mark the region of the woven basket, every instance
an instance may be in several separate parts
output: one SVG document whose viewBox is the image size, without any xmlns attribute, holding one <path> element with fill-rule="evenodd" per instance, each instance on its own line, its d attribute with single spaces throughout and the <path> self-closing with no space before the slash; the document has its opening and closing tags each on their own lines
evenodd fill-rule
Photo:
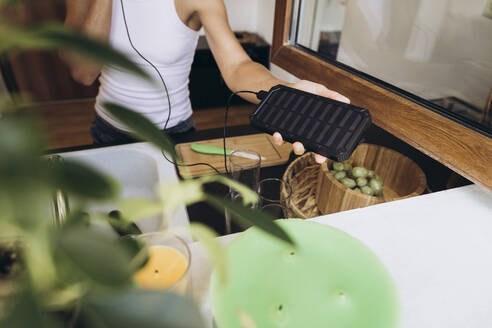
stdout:
<svg viewBox="0 0 492 328">
<path fill-rule="evenodd" d="M 288 209 L 287 217 L 307 219 L 321 215 L 316 202 L 316 194 L 320 165 L 316 163 L 313 153 L 307 153 L 292 162 L 288 167 L 283 176 L 283 181 L 289 183 L 292 188 L 292 195 L 286 204 Z M 286 190 L 282 189 L 281 196 L 284 201 L 287 194 Z"/>
</svg>

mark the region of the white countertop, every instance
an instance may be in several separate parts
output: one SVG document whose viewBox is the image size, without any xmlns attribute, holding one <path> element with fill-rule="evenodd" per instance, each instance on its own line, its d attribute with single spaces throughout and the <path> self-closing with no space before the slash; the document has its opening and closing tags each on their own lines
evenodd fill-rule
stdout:
<svg viewBox="0 0 492 328">
<path fill-rule="evenodd" d="M 492 193 L 477 186 L 468 186 L 354 210 L 319 217 L 311 220 L 324 224 L 328 224 L 345 231 L 365 243 L 384 263 L 393 277 L 400 297 L 402 319 L 401 328 L 430 327 L 463 328 L 467 327 L 480 328 L 492 328 Z M 207 322 L 211 323 L 211 315 L 208 299 L 208 283 L 211 270 L 210 265 L 200 245 L 196 243 L 191 245 L 192 255 L 192 280 L 195 300 L 200 303 Z M 219 238 L 225 244 L 233 239 L 234 235 Z"/>
</svg>

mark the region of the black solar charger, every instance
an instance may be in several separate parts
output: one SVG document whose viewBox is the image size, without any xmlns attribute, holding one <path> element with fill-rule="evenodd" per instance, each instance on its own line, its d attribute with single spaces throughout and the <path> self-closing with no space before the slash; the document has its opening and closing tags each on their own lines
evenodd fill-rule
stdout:
<svg viewBox="0 0 492 328">
<path fill-rule="evenodd" d="M 281 85 L 277 85 L 272 88 L 263 98 L 255 111 L 251 114 L 250 119 L 252 125 L 262 131 L 272 134 L 277 131 L 281 133 L 285 141 L 291 142 L 298 141 L 302 142 L 308 151 L 312 151 L 337 161 L 344 161 L 350 158 L 351 154 L 360 142 L 365 132 L 371 124 L 371 118 L 368 109 L 358 107 Z"/>
</svg>

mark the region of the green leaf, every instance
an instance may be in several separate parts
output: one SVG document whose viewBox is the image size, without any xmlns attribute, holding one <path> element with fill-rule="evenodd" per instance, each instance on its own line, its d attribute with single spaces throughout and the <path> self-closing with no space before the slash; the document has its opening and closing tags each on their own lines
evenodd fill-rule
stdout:
<svg viewBox="0 0 492 328">
<path fill-rule="evenodd" d="M 6 301 L 7 311 L 0 311 L 0 327 L 31 328 L 31 327 L 48 328 L 61 328 L 62 326 L 52 315 L 42 312 L 39 302 L 40 300 L 33 293 L 32 285 L 28 281 L 24 281 L 24 290 L 17 294 L 10 295 L 4 300 L 0 300 L 0 306 L 3 301 Z M 6 310 L 2 306 L 1 310 Z"/>
<path fill-rule="evenodd" d="M 158 187 L 158 193 L 161 199 L 164 210 L 165 218 L 169 218 L 171 214 L 173 214 L 178 207 L 184 205 L 189 205 L 201 201 L 205 200 L 205 194 L 202 189 L 202 183 L 198 180 L 185 180 L 178 183 L 172 184 L 165 184 Z"/>
<path fill-rule="evenodd" d="M 190 300 L 168 292 L 136 289 L 130 289 L 120 293 L 114 293 L 110 295 L 93 295 L 82 303 L 81 312 L 82 316 L 88 319 L 88 326 L 100 327 L 136 328 L 134 327 L 157 328 L 200 328 L 204 327 L 203 321 L 197 308 Z"/>
<path fill-rule="evenodd" d="M 63 288 L 50 290 L 46 293 L 43 294 L 43 303 L 44 308 L 52 310 L 61 310 L 72 307 L 73 305 L 77 303 L 80 298 L 84 295 L 85 289 L 82 283 L 75 283 Z"/>
<path fill-rule="evenodd" d="M 132 256 L 132 260 L 129 264 L 132 273 L 136 272 L 145 266 L 150 258 L 148 250 L 148 247 L 143 240 L 139 239 L 134 236 L 125 236 L 118 241 L 124 247 L 130 252 Z"/>
<path fill-rule="evenodd" d="M 124 218 L 131 221 L 135 221 L 139 219 L 146 218 L 152 216 L 157 215 L 163 212 L 163 206 L 159 201 L 146 199 L 138 199 L 127 199 L 120 202 L 118 207 Z"/>
<path fill-rule="evenodd" d="M 140 229 L 134 222 L 129 220 L 125 218 L 119 210 L 112 210 L 108 215 L 108 221 L 113 229 L 121 236 L 133 235 L 137 235 L 142 233 Z"/>
<path fill-rule="evenodd" d="M 132 273 L 129 264 L 131 260 L 131 253 L 126 249 L 114 238 L 106 233 L 92 229 L 92 230 L 76 227 L 62 230 L 59 235 L 58 246 L 61 251 L 65 254 L 78 269 L 95 282 L 108 286 L 118 286 L 130 284 Z"/>
<path fill-rule="evenodd" d="M 216 238 L 219 236 L 215 233 L 212 229 L 205 225 L 199 223 L 191 223 L 189 228 L 193 237 L 202 244 L 215 267 L 219 276 L 220 281 L 224 284 L 228 283 L 227 282 L 228 276 L 228 266 L 227 255 L 225 251 L 221 245 Z"/>
<path fill-rule="evenodd" d="M 79 226 L 88 228 L 90 225 L 90 215 L 86 212 L 84 211 L 80 208 L 70 208 L 70 212 L 67 217 L 64 225 L 68 227 L 69 226 Z"/>
<path fill-rule="evenodd" d="M 96 170 L 90 167 L 72 160 L 63 160 L 62 162 L 50 163 L 52 169 L 53 181 L 54 187 L 70 193 L 90 199 L 108 199 L 115 198 L 119 193 L 119 188 L 117 183 L 112 179 L 103 175 Z"/>
<path fill-rule="evenodd" d="M 171 140 L 167 137 L 166 133 L 160 130 L 148 119 L 142 115 L 123 106 L 112 103 L 104 103 L 103 105 L 106 110 L 111 116 L 111 117 L 131 130 L 134 135 L 141 140 L 150 142 L 166 152 L 174 159 L 177 157 L 174 146 Z"/>
<path fill-rule="evenodd" d="M 99 221 L 108 223 L 121 238 L 117 238 L 117 242 L 131 258 L 131 260 L 128 264 L 129 270 L 133 273 L 143 266 L 149 260 L 148 250 L 144 242 L 137 237 L 142 233 L 139 227 L 134 222 L 130 221 L 114 212 L 120 212 L 118 211 L 111 211 L 108 215 L 97 213 L 91 213 L 89 217 L 91 222 Z"/>
<path fill-rule="evenodd" d="M 252 204 L 256 204 L 259 198 L 258 194 L 245 185 L 236 181 L 220 175 L 207 175 L 209 176 L 204 176 L 198 179 L 201 183 L 219 182 L 237 191 L 242 197 L 244 205 Z"/>
<path fill-rule="evenodd" d="M 44 135 L 39 121 L 32 115 L 24 111 L 18 112 L 7 105 L 4 107 L 0 104 L 0 109 L 5 111 L 0 113 L 0 149 L 2 149 L 2 156 L 0 156 L 0 162 L 6 161 L 10 161 L 14 158 L 24 158 L 27 156 L 40 156 L 42 151 L 46 145 Z M 13 106 L 16 105 L 9 103 Z"/>
<path fill-rule="evenodd" d="M 0 6 L 11 6 L 16 5 L 18 4 L 18 0 L 0 0 Z"/>
<path fill-rule="evenodd" d="M 229 210 L 232 215 L 232 218 L 237 220 L 239 224 L 245 225 L 247 226 L 252 225 L 256 226 L 271 235 L 292 245 L 295 245 L 294 241 L 287 234 L 274 220 L 271 216 L 263 212 L 244 206 L 238 201 L 234 201 L 222 198 L 219 198 L 209 194 L 207 194 L 206 199 L 208 202 L 219 210 L 221 210 L 225 208 Z"/>
<path fill-rule="evenodd" d="M 24 49 L 63 49 L 73 51 L 80 55 L 84 55 L 93 60 L 103 63 L 110 63 L 127 70 L 147 80 L 152 80 L 139 66 L 134 63 L 125 55 L 113 49 L 105 43 L 95 40 L 86 37 L 74 30 L 69 29 L 61 24 L 50 23 L 42 25 L 36 28 L 24 29 L 4 25 L 0 25 L 0 54 L 9 51 Z"/>
</svg>

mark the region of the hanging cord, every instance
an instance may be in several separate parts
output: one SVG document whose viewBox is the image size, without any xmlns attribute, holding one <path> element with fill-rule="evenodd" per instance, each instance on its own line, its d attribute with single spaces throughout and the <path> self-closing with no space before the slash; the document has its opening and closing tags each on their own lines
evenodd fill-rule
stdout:
<svg viewBox="0 0 492 328">
<path fill-rule="evenodd" d="M 231 94 L 228 98 L 225 109 L 224 127 L 223 130 L 223 139 L 224 159 L 224 164 L 226 175 L 228 176 L 230 175 L 227 164 L 226 143 L 226 136 L 227 138 L 226 132 L 228 115 L 231 99 L 232 101 L 233 97 L 241 93 L 248 93 L 253 94 L 259 97 L 262 91 L 258 92 L 251 91 L 245 90 L 241 90 L 243 91 L 237 91 Z"/>
<path fill-rule="evenodd" d="M 120 0 L 122 11 L 123 19 L 128 39 L 130 44 L 132 48 L 137 54 L 137 55 L 152 67 L 158 75 L 164 87 L 166 94 L 168 105 L 168 115 L 163 130 L 166 130 L 171 116 L 171 110 L 172 110 L 170 97 L 167 85 L 164 79 L 159 70 L 152 62 L 142 55 L 138 49 L 134 45 L 131 38 L 129 30 L 124 7 L 123 0 Z M 232 101 L 233 97 L 241 93 L 248 93 L 256 95 L 258 99 L 262 100 L 267 93 L 264 91 L 257 92 L 245 90 L 241 90 L 233 93 L 230 95 L 226 103 L 224 124 L 223 137 L 224 159 L 224 165 L 226 174 L 229 175 L 229 172 L 227 164 L 226 145 L 226 132 L 228 115 L 231 99 Z M 214 170 L 217 174 L 221 174 L 217 168 L 208 163 L 198 163 L 188 164 L 178 163 L 171 160 L 167 157 L 165 152 L 162 149 L 161 151 L 164 157 L 167 161 L 177 166 L 191 167 L 194 166 L 200 166 L 204 165 L 209 167 Z"/>
<path fill-rule="evenodd" d="M 171 111 L 172 109 L 170 97 L 167 85 L 164 79 L 159 70 L 152 62 L 142 55 L 140 51 L 135 47 L 131 38 L 127 21 L 124 7 L 123 0 L 120 0 L 122 10 L 122 14 L 125 27 L 128 39 L 130 44 L 132 48 L 137 54 L 137 55 L 152 67 L 158 75 L 160 79 L 165 90 L 166 95 L 168 104 L 168 113 L 166 121 L 163 130 L 166 130 L 171 116 Z M 177 166 L 185 166 L 187 167 L 204 165 L 209 167 L 214 170 L 217 174 L 221 174 L 215 167 L 208 163 L 200 163 L 188 164 L 178 163 L 171 160 L 167 157 L 165 152 L 162 149 L 161 151 L 164 157 L 167 161 Z"/>
</svg>

